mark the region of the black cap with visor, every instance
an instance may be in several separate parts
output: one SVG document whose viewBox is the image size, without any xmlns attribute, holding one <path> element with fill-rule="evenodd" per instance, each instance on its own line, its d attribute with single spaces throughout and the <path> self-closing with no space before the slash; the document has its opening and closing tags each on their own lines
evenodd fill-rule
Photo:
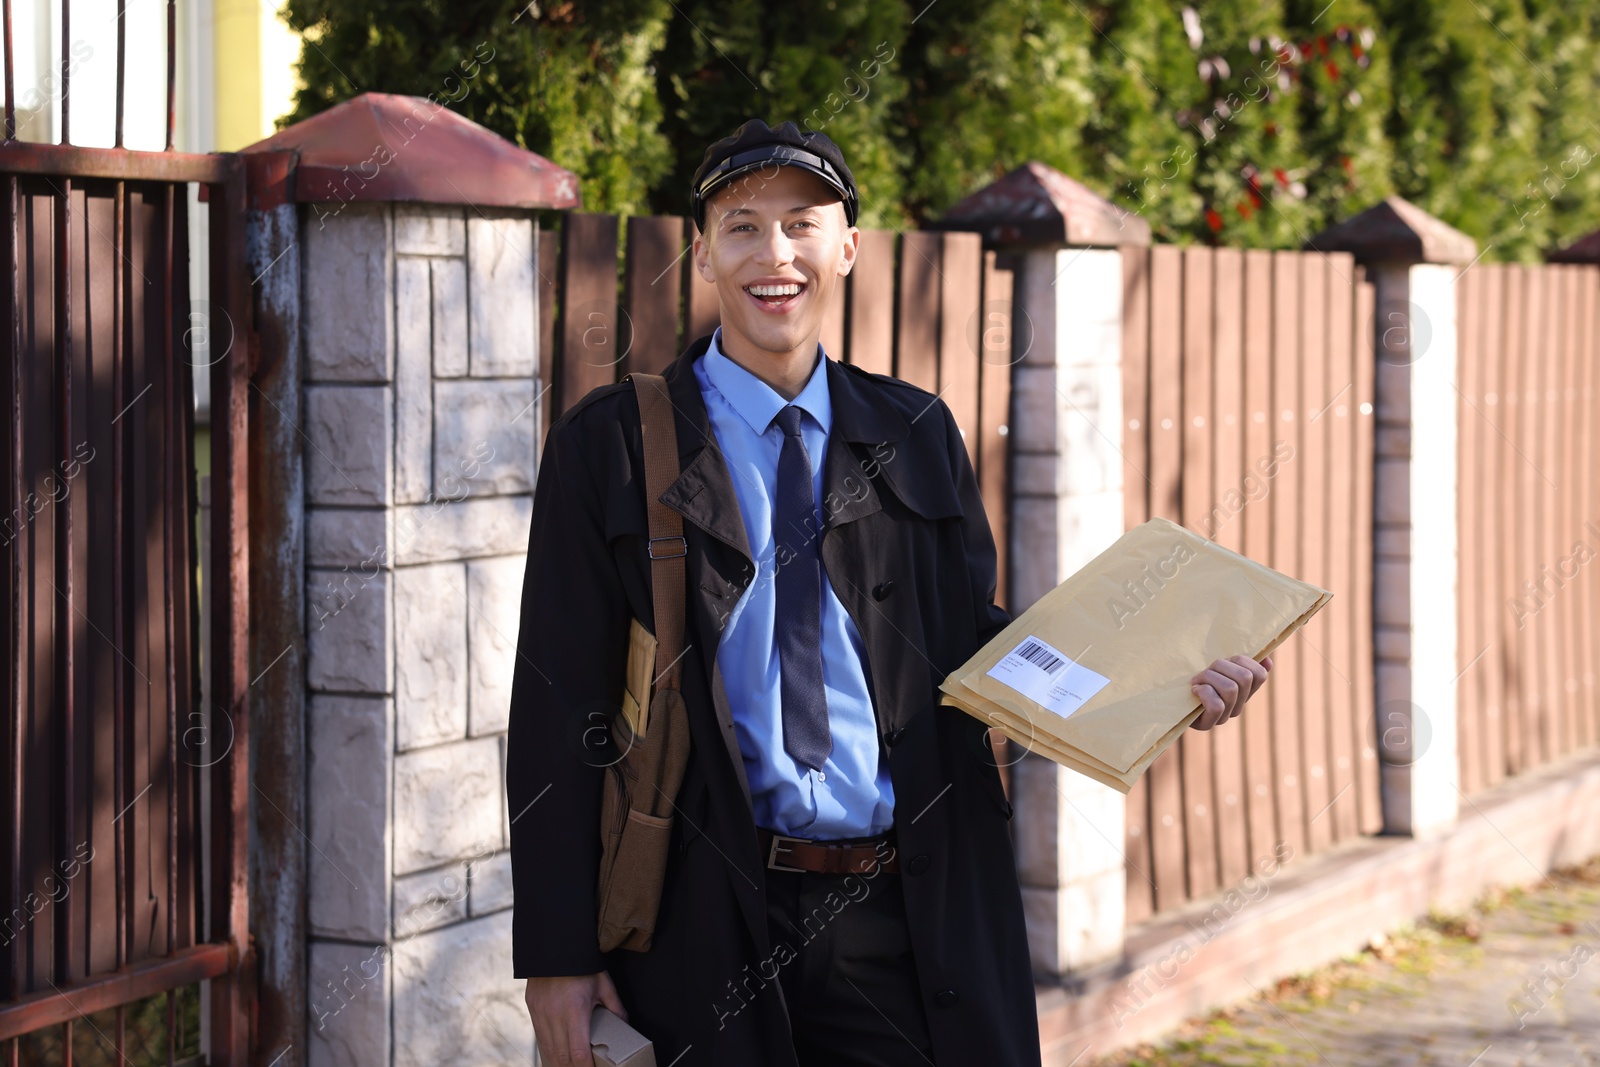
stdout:
<svg viewBox="0 0 1600 1067">
<path fill-rule="evenodd" d="M 751 119 L 740 126 L 737 132 L 710 145 L 692 179 L 691 212 L 700 233 L 705 231 L 707 202 L 713 194 L 729 183 L 754 171 L 781 166 L 793 166 L 813 174 L 838 193 L 842 200 L 848 225 L 855 225 L 859 208 L 859 200 L 854 179 L 837 145 L 825 135 L 814 131 L 802 131 L 790 120 L 770 129 L 761 119 Z"/>
</svg>

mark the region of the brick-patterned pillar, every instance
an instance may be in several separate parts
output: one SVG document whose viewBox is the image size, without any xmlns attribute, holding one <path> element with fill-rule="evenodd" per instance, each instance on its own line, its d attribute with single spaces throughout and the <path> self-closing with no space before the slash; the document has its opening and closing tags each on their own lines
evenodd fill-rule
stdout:
<svg viewBox="0 0 1600 1067">
<path fill-rule="evenodd" d="M 1031 320 L 1035 343 L 1013 368 L 1011 574 L 1010 602 L 1019 613 L 1091 560 L 1123 532 L 1122 458 L 1117 446 L 1121 425 L 1121 253 L 1114 249 L 1053 249 L 1028 252 L 1021 263 L 1020 310 Z M 1017 857 L 1035 970 L 1059 976 L 1122 953 L 1126 865 L 1121 849 L 1125 800 L 1119 792 L 1035 754 L 1026 754 L 1014 768 Z"/>
<path fill-rule="evenodd" d="M 1148 226 L 1047 166 L 1032 162 L 965 200 L 945 216 L 942 226 L 982 231 L 988 245 L 1012 249 L 1021 266 L 1016 288 L 1010 431 L 1012 500 L 1009 605 L 1018 614 L 1092 559 L 1123 532 L 1122 387 L 1122 254 L 1116 246 L 1149 244 Z M 1122 955 L 1125 921 L 1124 798 L 1122 794 L 1031 752 L 1013 766 L 1014 834 L 1033 966 L 1040 975 L 1065 975 Z"/>
<path fill-rule="evenodd" d="M 535 223 L 525 215 L 482 218 L 461 208 L 356 205 L 303 226 L 308 635 L 310 884 L 312 1064 L 385 1064 L 433 1064 L 457 1058 L 512 1061 L 529 1056 L 531 1035 L 518 984 L 511 980 L 509 843 L 503 797 L 503 741 L 531 503 L 538 415 L 535 399 Z"/>
<path fill-rule="evenodd" d="M 1389 833 L 1427 836 L 1454 825 L 1459 808 L 1456 685 L 1463 665 L 1457 663 L 1457 391 L 1456 279 L 1477 257 L 1476 242 L 1401 198 L 1393 197 L 1311 239 L 1310 248 L 1353 252 L 1374 282 L 1375 422 L 1374 579 L 1373 602 L 1376 705 L 1384 828 Z"/>
<path fill-rule="evenodd" d="M 443 1063 L 527 1063 L 533 1056 L 533 1034 L 511 959 L 511 886 L 504 744 L 539 432 L 536 208 L 577 206 L 573 176 L 452 113 L 415 98 L 368 94 L 288 129 L 252 149 L 252 197 L 286 201 L 299 229 L 289 272 L 298 303 L 272 320 L 299 326 L 295 342 L 264 332 L 263 353 L 300 353 L 301 405 L 277 413 L 294 425 L 298 456 L 280 446 L 276 459 L 303 466 L 303 509 L 305 753 L 303 775 L 307 945 L 304 1039 L 275 1064 L 320 1067 L 419 1067 Z M 257 819 L 274 818 L 265 797 Z"/>
</svg>

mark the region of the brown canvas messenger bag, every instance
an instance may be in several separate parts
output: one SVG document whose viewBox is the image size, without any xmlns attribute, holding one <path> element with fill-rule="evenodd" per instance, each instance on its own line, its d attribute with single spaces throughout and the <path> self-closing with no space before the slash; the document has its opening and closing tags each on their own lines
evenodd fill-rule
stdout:
<svg viewBox="0 0 1600 1067">
<path fill-rule="evenodd" d="M 660 375 L 631 373 L 623 379 L 634 384 L 641 418 L 649 530 L 648 540 L 654 615 L 654 638 L 634 619 L 631 626 L 629 664 L 621 711 L 613 717 L 611 732 L 618 758 L 607 769 L 602 790 L 601 819 L 602 850 L 598 877 L 598 929 L 600 950 L 649 950 L 658 911 L 673 826 L 674 801 L 684 775 L 690 749 L 689 723 L 680 683 L 686 612 L 686 546 L 681 516 L 658 499 L 679 475 L 677 436 L 667 384 Z"/>
</svg>

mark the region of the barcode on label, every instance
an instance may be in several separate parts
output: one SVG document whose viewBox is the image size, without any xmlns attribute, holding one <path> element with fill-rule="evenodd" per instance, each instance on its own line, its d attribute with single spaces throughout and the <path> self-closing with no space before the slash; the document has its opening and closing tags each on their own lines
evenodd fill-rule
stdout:
<svg viewBox="0 0 1600 1067">
<path fill-rule="evenodd" d="M 1040 642 L 1030 639 L 1017 649 L 1016 654 L 1051 675 L 1057 674 L 1065 665 L 1065 660 L 1054 654 Z"/>
</svg>

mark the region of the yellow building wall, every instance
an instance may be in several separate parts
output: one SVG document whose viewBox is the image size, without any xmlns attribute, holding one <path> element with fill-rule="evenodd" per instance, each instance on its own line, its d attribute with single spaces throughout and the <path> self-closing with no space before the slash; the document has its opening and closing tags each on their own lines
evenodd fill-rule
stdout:
<svg viewBox="0 0 1600 1067">
<path fill-rule="evenodd" d="M 278 16 L 275 0 L 214 0 L 215 149 L 233 152 L 270 135 L 276 130 L 275 120 L 291 110 L 297 81 L 293 66 L 299 55 L 300 39 Z"/>
</svg>

